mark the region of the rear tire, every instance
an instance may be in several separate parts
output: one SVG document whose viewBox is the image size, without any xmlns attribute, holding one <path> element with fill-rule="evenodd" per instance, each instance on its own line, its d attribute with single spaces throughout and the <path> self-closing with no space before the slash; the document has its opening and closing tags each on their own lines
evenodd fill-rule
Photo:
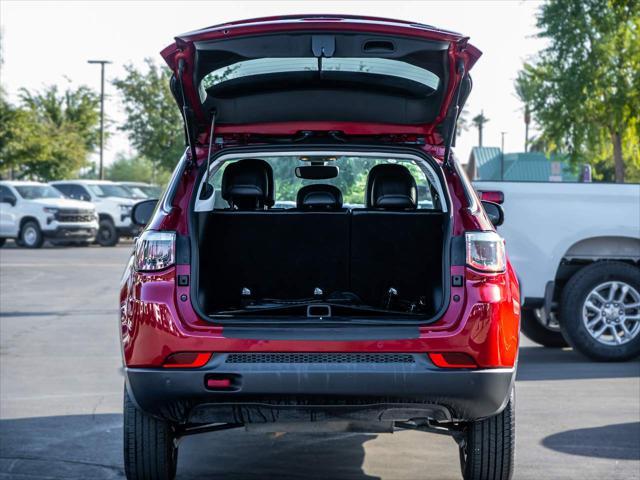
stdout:
<svg viewBox="0 0 640 480">
<path fill-rule="evenodd" d="M 44 238 L 40 229 L 39 224 L 35 221 L 27 221 L 21 228 L 19 237 L 20 239 L 20 246 L 27 248 L 36 249 L 41 247 L 44 241 Z"/>
<path fill-rule="evenodd" d="M 96 238 L 96 242 L 100 245 L 104 247 L 108 247 L 115 246 L 119 240 L 119 236 L 116 228 L 112 221 L 108 219 L 104 219 L 99 222 L 99 227 Z"/>
<path fill-rule="evenodd" d="M 552 330 L 546 327 L 538 320 L 536 310 L 531 308 L 522 308 L 521 326 L 521 330 L 524 335 L 531 340 L 545 347 L 552 348 L 563 348 L 569 345 L 562 335 L 561 331 Z"/>
<path fill-rule="evenodd" d="M 640 355 L 640 290 L 640 269 L 632 265 L 620 262 L 597 262 L 583 268 L 570 278 L 562 292 L 561 305 L 561 332 L 573 348 L 589 358 L 598 361 L 625 361 Z M 629 339 L 625 340 L 624 326 L 630 334 Z M 608 295 L 612 292 L 611 285 L 616 285 L 611 300 Z M 599 322 L 595 317 L 599 315 L 603 320 Z M 620 298 L 624 288 L 625 296 Z M 604 333 L 596 334 L 602 328 Z M 614 340 L 619 336 L 619 344 Z M 613 331 L 617 331 L 616 336 L 612 335 Z M 620 323 L 621 318 L 627 319 Z"/>
<path fill-rule="evenodd" d="M 123 425 L 124 439 L 124 463 L 126 478 L 130 480 L 173 480 L 176 474 L 178 449 L 177 449 L 174 429 L 170 423 L 151 416 L 138 409 L 129 396 L 125 387 L 124 398 L 124 421 Z"/>
<path fill-rule="evenodd" d="M 460 460 L 462 473 L 464 480 L 510 480 L 513 476 L 515 460 L 515 392 L 512 390 L 508 404 L 501 413 L 483 420 L 470 423 L 466 430 L 464 439 L 460 447 Z"/>
</svg>

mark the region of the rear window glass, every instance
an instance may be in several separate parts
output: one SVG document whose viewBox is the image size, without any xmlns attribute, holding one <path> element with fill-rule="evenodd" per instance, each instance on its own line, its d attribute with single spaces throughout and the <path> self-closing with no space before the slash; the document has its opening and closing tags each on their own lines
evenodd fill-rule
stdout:
<svg viewBox="0 0 640 480">
<path fill-rule="evenodd" d="M 437 90 L 440 82 L 439 76 L 430 71 L 401 61 L 381 58 L 347 58 L 331 57 L 322 59 L 322 71 L 351 72 L 398 77 L 419 83 L 433 90 Z M 243 61 L 213 71 L 206 75 L 201 82 L 201 95 L 207 89 L 233 79 L 261 75 L 279 73 L 311 71 L 319 71 L 318 58 L 262 58 Z"/>
<path fill-rule="evenodd" d="M 418 209 L 440 209 L 440 205 L 434 205 L 430 184 L 424 172 L 412 160 L 348 156 L 335 157 L 331 160 L 326 161 L 325 164 L 338 166 L 339 170 L 338 176 L 330 179 L 316 180 L 302 179 L 295 176 L 295 167 L 310 164 L 308 160 L 303 160 L 296 156 L 285 157 L 259 157 L 271 165 L 274 175 L 275 199 L 275 208 L 296 208 L 297 192 L 304 186 L 312 184 L 330 184 L 339 188 L 343 196 L 344 208 L 365 208 L 365 191 L 368 173 L 373 166 L 380 164 L 395 163 L 403 165 L 410 171 L 416 182 L 418 194 Z M 214 208 L 219 209 L 229 208 L 229 204 L 220 196 L 222 179 L 225 167 L 234 162 L 226 162 L 209 180 L 215 189 L 216 195 Z"/>
</svg>

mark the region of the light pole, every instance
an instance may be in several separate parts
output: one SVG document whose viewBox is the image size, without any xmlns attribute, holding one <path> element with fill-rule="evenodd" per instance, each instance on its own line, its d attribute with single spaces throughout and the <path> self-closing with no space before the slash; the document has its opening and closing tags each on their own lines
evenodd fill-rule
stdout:
<svg viewBox="0 0 640 480">
<path fill-rule="evenodd" d="M 508 132 L 504 131 L 501 131 L 501 180 L 504 180 L 504 140 L 505 134 Z"/>
<path fill-rule="evenodd" d="M 89 60 L 88 63 L 91 64 L 100 64 L 101 68 L 101 83 L 100 106 L 100 152 L 99 173 L 99 177 L 102 181 L 104 179 L 103 160 L 104 132 L 104 90 L 105 68 L 105 64 L 111 64 L 112 62 L 105 60 Z"/>
</svg>

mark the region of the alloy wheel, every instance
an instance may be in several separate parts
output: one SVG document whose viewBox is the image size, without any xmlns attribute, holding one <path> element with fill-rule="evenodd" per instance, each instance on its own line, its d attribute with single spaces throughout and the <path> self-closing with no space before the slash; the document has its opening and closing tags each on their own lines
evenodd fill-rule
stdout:
<svg viewBox="0 0 640 480">
<path fill-rule="evenodd" d="M 582 313 L 582 319 L 586 329 L 593 338 L 604 345 L 615 346 L 624 344 L 634 339 L 640 332 L 640 294 L 633 286 L 621 281 L 609 281 L 598 285 L 589 292 L 583 304 Z"/>
</svg>

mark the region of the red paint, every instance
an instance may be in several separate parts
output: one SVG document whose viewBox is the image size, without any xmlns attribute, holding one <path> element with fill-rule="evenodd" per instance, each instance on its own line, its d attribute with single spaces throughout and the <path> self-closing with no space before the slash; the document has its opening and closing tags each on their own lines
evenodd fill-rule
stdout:
<svg viewBox="0 0 640 480">
<path fill-rule="evenodd" d="M 436 360 L 446 361 L 455 366 L 449 354 L 466 355 L 479 368 L 513 367 L 517 357 L 519 332 L 520 300 L 517 278 L 510 264 L 504 273 L 483 273 L 461 266 L 451 266 L 450 275 L 463 275 L 463 286 L 451 287 L 448 309 L 436 322 L 419 327 L 419 338 L 350 341 L 330 340 L 268 340 L 260 338 L 231 338 L 225 335 L 225 327 L 200 318 L 192 307 L 190 287 L 177 286 L 176 276 L 192 274 L 190 264 L 179 264 L 158 273 L 140 273 L 134 271 L 130 262 L 123 276 L 120 293 L 121 331 L 124 361 L 128 367 L 161 367 L 173 353 L 196 352 L 205 355 L 220 352 L 380 352 L 437 353 Z M 365 17 L 341 17 L 309 18 L 294 16 L 243 21 L 213 27 L 178 37 L 176 42 L 162 52 L 170 67 L 175 68 L 178 54 L 191 58 L 194 41 L 277 31 L 314 30 L 328 29 L 398 34 L 451 41 L 450 58 L 463 58 L 468 70 L 480 55 L 479 51 L 466 43 L 466 39 L 458 34 L 397 21 L 391 21 Z M 442 140 L 433 130 L 433 125 L 410 126 L 341 122 L 313 122 L 299 123 L 284 122 L 257 125 L 219 126 L 217 132 L 224 138 L 225 146 L 216 145 L 216 151 L 237 143 L 259 145 L 259 140 L 250 136 L 256 133 L 291 135 L 300 130 L 339 130 L 349 135 L 422 135 L 429 143 L 421 148 L 441 163 L 443 155 Z M 444 169 L 445 181 L 450 198 L 453 236 L 463 235 L 466 230 L 494 230 L 483 210 L 473 212 L 463 189 L 462 180 L 455 171 Z M 149 229 L 175 231 L 181 235 L 189 236 L 188 213 L 196 178 L 196 168 L 185 171 L 178 187 L 170 214 L 159 208 L 150 224 Z M 208 152 L 203 145 L 198 145 L 196 163 L 203 164 Z M 474 191 L 472 201 L 480 202 Z M 458 365 L 467 365 L 458 358 Z M 185 294 L 188 301 L 179 300 Z"/>
</svg>

